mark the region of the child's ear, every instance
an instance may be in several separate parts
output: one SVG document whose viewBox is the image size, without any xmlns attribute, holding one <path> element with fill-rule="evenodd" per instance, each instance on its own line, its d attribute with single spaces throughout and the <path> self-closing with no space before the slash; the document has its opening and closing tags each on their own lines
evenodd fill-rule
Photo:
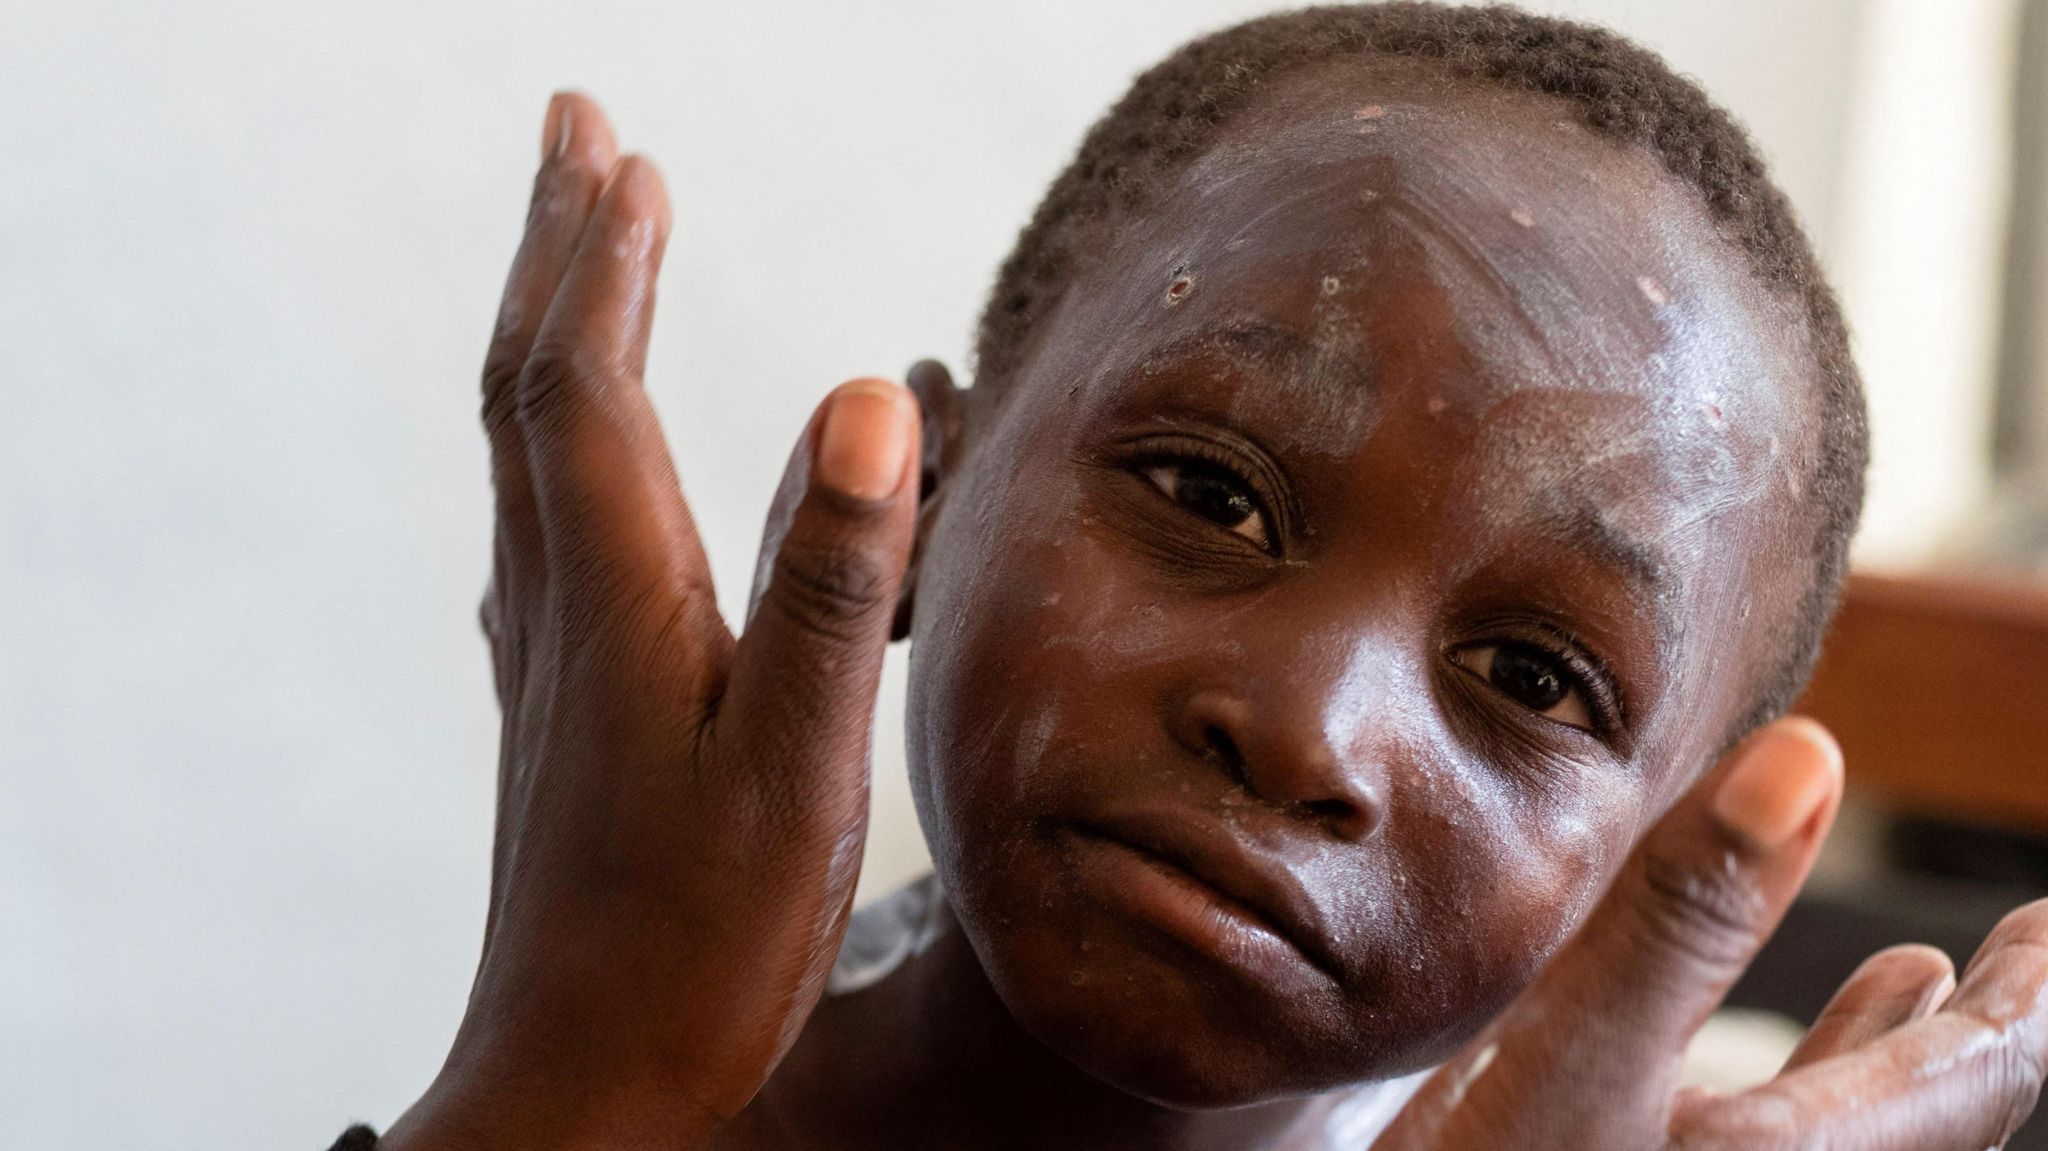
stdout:
<svg viewBox="0 0 2048 1151">
<path fill-rule="evenodd" d="M 967 429 L 964 392 L 956 386 L 947 368 L 935 359 L 924 359 L 912 365 L 906 375 L 906 383 L 919 402 L 924 427 L 919 472 L 919 509 L 912 554 L 903 580 L 892 627 L 892 641 L 908 638 L 917 581 L 926 546 L 951 477 L 963 454 Z"/>
</svg>

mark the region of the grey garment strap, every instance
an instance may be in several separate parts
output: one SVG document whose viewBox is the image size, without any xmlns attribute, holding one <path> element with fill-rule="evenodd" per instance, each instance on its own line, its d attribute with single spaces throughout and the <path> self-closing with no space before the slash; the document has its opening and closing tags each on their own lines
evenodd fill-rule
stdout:
<svg viewBox="0 0 2048 1151">
<path fill-rule="evenodd" d="M 855 912 L 827 980 L 826 995 L 832 996 L 855 993 L 878 983 L 912 957 L 926 951 L 939 935 L 945 909 L 944 895 L 935 875 L 927 875 Z"/>
</svg>

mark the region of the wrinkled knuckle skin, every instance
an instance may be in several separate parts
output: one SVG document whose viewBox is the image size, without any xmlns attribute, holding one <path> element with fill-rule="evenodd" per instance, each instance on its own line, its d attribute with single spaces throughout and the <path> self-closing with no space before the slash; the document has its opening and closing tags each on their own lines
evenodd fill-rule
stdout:
<svg viewBox="0 0 2048 1151">
<path fill-rule="evenodd" d="M 2048 1066 L 2043 1066 L 2040 1053 L 2034 1044 L 2022 1041 L 2003 1044 L 1996 1059 L 1992 1080 L 2004 1109 L 2003 1122 L 1997 1134 L 2001 1144 L 2015 1132 L 2034 1112 L 2038 1103 L 2044 1077 L 2048 1077 Z"/>
<path fill-rule="evenodd" d="M 1695 862 L 1651 851 L 1643 858 L 1643 880 L 1649 896 L 1637 910 L 1651 946 L 1676 954 L 1714 974 L 1735 974 L 1746 964 L 1757 944 L 1761 896 L 1742 871 L 1698 866 Z"/>
<path fill-rule="evenodd" d="M 524 427 L 545 428 L 586 385 L 592 374 L 584 360 L 574 349 L 550 346 L 535 347 L 517 378 L 515 393 L 517 418 Z"/>
<path fill-rule="evenodd" d="M 522 362 L 508 350 L 495 345 L 487 354 L 482 376 L 481 422 L 487 434 L 495 438 L 514 416 L 519 382 L 523 368 Z"/>
<path fill-rule="evenodd" d="M 775 564 L 767 599 L 799 625 L 834 641 L 856 642 L 876 626 L 875 615 L 892 602 L 890 572 L 873 554 L 855 546 L 802 545 L 793 540 L 786 542 Z"/>
</svg>

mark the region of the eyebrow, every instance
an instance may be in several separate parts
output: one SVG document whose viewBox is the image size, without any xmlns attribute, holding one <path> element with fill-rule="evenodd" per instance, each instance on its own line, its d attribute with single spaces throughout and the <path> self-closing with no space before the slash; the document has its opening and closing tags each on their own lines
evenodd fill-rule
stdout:
<svg viewBox="0 0 2048 1151">
<path fill-rule="evenodd" d="M 1654 627 L 1661 640 L 1674 632 L 1676 624 L 1667 605 L 1676 582 L 1667 551 L 1639 533 L 1615 521 L 1601 501 L 1585 493 L 1558 493 L 1534 519 L 1534 528 L 1587 556 L 1603 567 L 1619 573 L 1650 602 Z M 1245 318 L 1195 330 L 1167 341 L 1147 356 L 1147 366 L 1204 353 L 1220 353 L 1239 365 L 1285 381 L 1309 377 L 1318 384 L 1333 370 L 1342 378 L 1362 382 L 1371 378 L 1370 366 L 1356 356 L 1311 339 L 1287 327 L 1254 318 Z"/>
<path fill-rule="evenodd" d="M 1609 569 L 1618 572 L 1648 600 L 1656 632 L 1661 639 L 1671 636 L 1676 622 L 1671 616 L 1669 604 L 1676 582 L 1666 549 L 1614 520 L 1600 503 L 1589 498 L 1564 496 L 1559 503 L 1541 514 L 1535 522 L 1536 527 Z"/>
<path fill-rule="evenodd" d="M 1305 380 L 1315 387 L 1333 378 L 1361 384 L 1373 375 L 1366 361 L 1352 353 L 1309 338 L 1287 327 L 1254 318 L 1245 318 L 1203 328 L 1175 337 L 1146 356 L 1147 366 L 1203 353 L 1219 353 L 1239 366 L 1282 381 Z"/>
</svg>

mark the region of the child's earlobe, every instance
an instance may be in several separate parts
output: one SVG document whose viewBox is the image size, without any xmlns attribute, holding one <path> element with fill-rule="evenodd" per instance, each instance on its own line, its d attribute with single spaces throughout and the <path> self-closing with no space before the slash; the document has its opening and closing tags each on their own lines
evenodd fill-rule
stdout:
<svg viewBox="0 0 2048 1151">
<path fill-rule="evenodd" d="M 919 497 L 918 520 L 911 559 L 902 582 L 891 633 L 891 640 L 901 640 L 909 636 L 918 576 L 927 545 L 952 472 L 961 457 L 966 429 L 963 391 L 955 385 L 948 369 L 936 359 L 923 359 L 912 365 L 906 374 L 906 383 L 919 402 L 923 423 L 919 470 Z"/>
<path fill-rule="evenodd" d="M 889 637 L 891 643 L 909 638 L 914 615 L 915 595 L 921 566 L 939 501 L 931 492 L 921 490 L 916 532 L 913 538 L 911 555 L 900 583 Z"/>
<path fill-rule="evenodd" d="M 934 457 L 930 450 L 931 439 L 927 438 L 927 456 L 920 469 L 917 520 L 910 558 L 900 585 L 890 636 L 892 642 L 908 638 L 912 621 L 917 583 L 932 531 L 942 506 L 946 489 L 938 469 L 931 464 Z"/>
<path fill-rule="evenodd" d="M 917 399 L 923 416 L 923 449 L 921 494 L 928 494 L 932 488 L 940 484 L 958 459 L 965 432 L 965 392 L 954 383 L 949 370 L 936 359 L 923 359 L 913 364 L 906 373 L 905 382 Z"/>
</svg>

